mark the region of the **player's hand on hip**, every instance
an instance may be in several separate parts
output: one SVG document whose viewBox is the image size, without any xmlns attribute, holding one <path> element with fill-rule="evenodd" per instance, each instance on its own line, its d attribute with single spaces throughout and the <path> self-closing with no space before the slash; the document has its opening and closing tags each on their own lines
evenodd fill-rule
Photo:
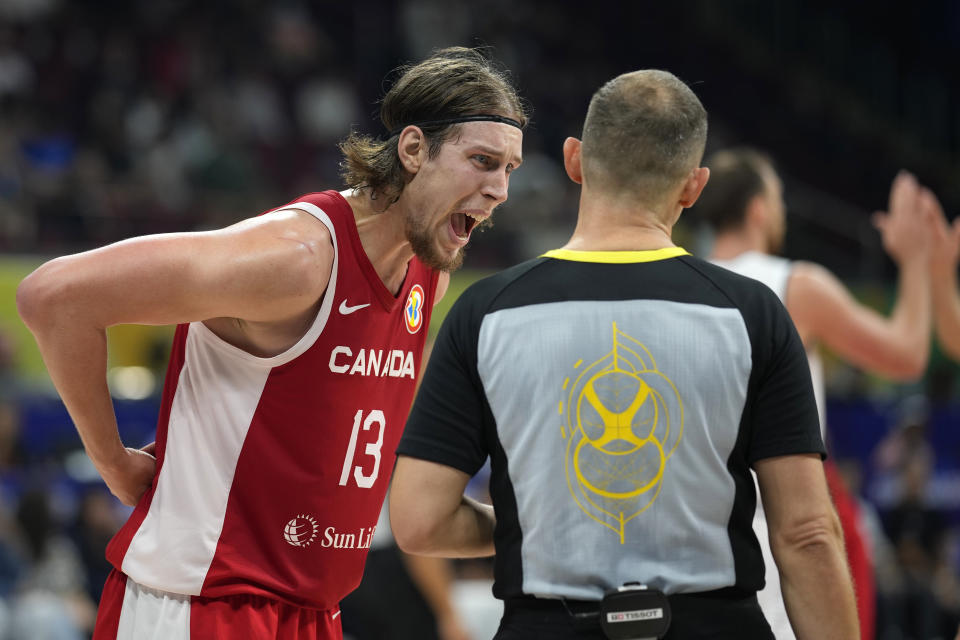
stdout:
<svg viewBox="0 0 960 640">
<path fill-rule="evenodd" d="M 135 506 L 144 493 L 151 487 L 156 471 L 156 459 L 148 449 L 149 445 L 144 450 L 133 448 L 125 448 L 124 453 L 107 468 L 99 469 L 100 473 L 111 492 L 124 504 L 128 506 Z"/>
<path fill-rule="evenodd" d="M 921 188 L 914 176 L 906 171 L 899 171 L 891 186 L 888 211 L 875 213 L 873 219 L 874 224 L 881 233 L 884 249 L 899 265 L 906 260 L 917 259 L 927 259 L 931 241 L 931 230 L 928 222 L 929 214 L 920 197 Z"/>
</svg>

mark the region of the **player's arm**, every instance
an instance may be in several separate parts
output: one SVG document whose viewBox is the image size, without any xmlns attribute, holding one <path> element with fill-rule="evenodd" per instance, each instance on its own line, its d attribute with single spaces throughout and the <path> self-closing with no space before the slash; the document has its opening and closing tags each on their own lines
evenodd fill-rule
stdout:
<svg viewBox="0 0 960 640">
<path fill-rule="evenodd" d="M 960 287 L 958 283 L 957 271 L 960 260 L 960 218 L 955 219 L 952 225 L 948 224 L 942 207 L 933 193 L 925 189 L 921 189 L 921 201 L 930 213 L 932 234 L 931 269 L 935 324 L 937 337 L 944 350 L 953 358 L 960 361 Z"/>
<path fill-rule="evenodd" d="M 323 293 L 330 275 L 333 250 L 324 227 L 303 213 L 283 212 L 248 220 L 218 231 L 150 236 L 131 239 L 91 251 L 58 258 L 41 266 L 21 283 L 16 294 L 19 313 L 35 337 L 47 369 L 76 426 L 89 456 L 112 491 L 126 504 L 134 504 L 153 478 L 154 458 L 122 446 L 105 376 L 107 360 L 106 327 L 126 323 L 160 325 L 227 317 L 263 322 L 278 321 L 305 313 Z"/>
<path fill-rule="evenodd" d="M 493 507 L 478 502 L 463 494 L 471 476 L 458 469 L 426 460 L 399 455 L 393 477 L 389 499 L 391 529 L 400 548 L 410 554 L 450 557 L 469 557 L 488 556 L 494 554 L 493 535 L 496 522 Z"/>
<path fill-rule="evenodd" d="M 893 181 L 890 192 L 888 212 L 875 214 L 875 223 L 881 233 L 884 248 L 899 267 L 898 294 L 890 316 L 886 317 L 856 302 L 839 280 L 825 269 L 812 264 L 798 263 L 789 281 L 786 304 L 802 336 L 821 340 L 834 351 L 857 366 L 894 379 L 909 380 L 923 375 L 929 356 L 929 337 L 932 318 L 929 265 L 930 247 L 929 214 L 922 205 L 919 185 L 911 174 L 901 171 Z"/>
<path fill-rule="evenodd" d="M 848 640 L 859 637 L 857 612 L 852 583 L 846 563 L 841 526 L 830 500 L 820 455 L 812 454 L 782 456 L 759 460 L 755 464 L 763 505 L 768 520 L 771 549 L 779 569 L 784 600 L 788 615 L 798 640 Z"/>
<path fill-rule="evenodd" d="M 411 578 L 428 604 L 435 618 L 439 640 L 469 640 L 469 633 L 465 630 L 459 614 L 456 609 L 452 597 L 452 587 L 454 579 L 452 561 L 448 559 L 402 553 L 401 556 Z"/>
<path fill-rule="evenodd" d="M 861 368 L 897 380 L 910 380 L 919 377 L 925 370 L 929 356 L 929 341 L 931 317 L 928 267 L 922 261 L 911 261 L 901 267 L 898 295 L 889 318 L 858 302 L 836 277 L 822 266 L 798 261 L 792 270 L 787 290 L 786 305 L 803 338 L 819 340 L 844 359 Z"/>
</svg>

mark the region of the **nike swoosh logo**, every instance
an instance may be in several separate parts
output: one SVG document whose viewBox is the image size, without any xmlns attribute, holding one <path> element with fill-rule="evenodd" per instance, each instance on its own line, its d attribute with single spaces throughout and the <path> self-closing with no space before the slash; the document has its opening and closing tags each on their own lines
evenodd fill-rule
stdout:
<svg viewBox="0 0 960 640">
<path fill-rule="evenodd" d="M 341 303 L 339 307 L 339 312 L 343 315 L 348 315 L 371 305 L 368 303 L 352 306 L 347 306 L 347 301 L 345 298 Z"/>
<path fill-rule="evenodd" d="M 331 619 L 335 619 L 340 615 L 341 611 L 339 610 L 331 616 Z"/>
</svg>

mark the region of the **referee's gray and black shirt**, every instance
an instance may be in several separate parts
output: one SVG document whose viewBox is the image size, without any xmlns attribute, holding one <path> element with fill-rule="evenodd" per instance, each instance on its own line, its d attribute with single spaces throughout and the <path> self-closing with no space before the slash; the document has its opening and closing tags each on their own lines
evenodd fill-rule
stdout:
<svg viewBox="0 0 960 640">
<path fill-rule="evenodd" d="M 763 561 L 751 524 L 757 498 L 749 469 L 759 459 L 790 454 L 824 453 L 806 355 L 793 324 L 778 297 L 765 286 L 672 248 L 638 252 L 581 252 L 556 250 L 476 283 L 457 300 L 441 329 L 397 453 L 444 464 L 473 475 L 491 457 L 491 495 L 497 515 L 494 595 L 503 599 L 525 595 L 593 600 L 625 582 L 638 581 L 672 594 L 731 588 L 749 594 L 763 587 Z"/>
</svg>

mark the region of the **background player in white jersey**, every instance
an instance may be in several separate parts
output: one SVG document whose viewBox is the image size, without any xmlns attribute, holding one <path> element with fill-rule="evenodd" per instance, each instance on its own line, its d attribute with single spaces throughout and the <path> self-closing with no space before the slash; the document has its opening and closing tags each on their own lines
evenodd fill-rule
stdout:
<svg viewBox="0 0 960 640">
<path fill-rule="evenodd" d="M 18 309 L 37 341 L 50 374 L 80 434 L 87 453 L 113 494 L 136 510 L 107 549 L 115 569 L 104 591 L 94 638 L 340 638 L 338 601 L 358 583 L 393 463 L 393 451 L 411 401 L 432 304 L 443 294 L 450 270 L 458 266 L 472 230 L 506 199 L 510 174 L 520 163 L 525 110 L 508 79 L 476 50 L 451 47 L 405 69 L 382 101 L 381 120 L 389 133 L 384 139 L 354 134 L 341 144 L 348 190 L 305 195 L 287 205 L 220 230 L 141 237 L 47 262 L 24 280 L 18 290 Z M 106 378 L 106 328 L 121 323 L 178 324 L 162 405 L 154 456 L 121 443 Z"/>
<path fill-rule="evenodd" d="M 653 617 L 673 609 L 667 639 L 773 638 L 755 597 L 763 582 L 763 560 L 751 526 L 756 500 L 750 470 L 755 468 L 770 518 L 774 554 L 783 570 L 793 625 L 801 638 L 849 640 L 857 635 L 856 610 L 838 522 L 829 499 L 820 455 L 823 447 L 809 372 L 801 341 L 780 301 L 762 284 L 688 255 L 670 236 L 681 211 L 695 203 L 710 174 L 700 164 L 706 139 L 706 113 L 693 91 L 670 73 L 652 70 L 621 74 L 593 94 L 580 140 L 568 137 L 563 148 L 569 178 L 582 185 L 577 226 L 567 245 L 475 284 L 460 297 L 444 321 L 402 439 L 390 497 L 391 522 L 399 544 L 408 551 L 438 555 L 484 555 L 496 550 L 494 594 L 506 602 L 497 640 L 626 637 L 601 633 L 600 599 L 632 580 L 663 592 L 654 606 L 614 611 L 614 622 L 644 610 Z M 463 497 L 464 486 L 490 457 L 492 509 Z M 660 636 L 662 628 L 629 636 Z"/>
<path fill-rule="evenodd" d="M 896 380 L 911 381 L 923 374 L 928 360 L 931 315 L 930 292 L 930 218 L 921 202 L 921 188 L 913 176 L 903 171 L 892 182 L 888 211 L 875 217 L 886 251 L 899 267 L 899 283 L 896 301 L 889 317 L 857 302 L 838 278 L 820 265 L 777 257 L 786 231 L 782 183 L 769 157 L 754 149 L 730 149 L 712 154 L 707 163 L 712 172 L 711 185 L 692 211 L 710 225 L 715 235 L 711 261 L 765 283 L 783 300 L 806 347 L 819 406 L 822 428 L 826 426 L 823 369 L 818 349 L 820 343 L 859 368 Z M 844 519 L 847 545 L 858 596 L 863 637 L 872 637 L 874 611 L 871 566 L 854 523 Z M 779 640 L 793 638 L 780 592 L 778 574 L 769 554 L 763 514 L 760 510 L 755 525 L 767 555 L 767 586 L 759 597 Z"/>
</svg>

